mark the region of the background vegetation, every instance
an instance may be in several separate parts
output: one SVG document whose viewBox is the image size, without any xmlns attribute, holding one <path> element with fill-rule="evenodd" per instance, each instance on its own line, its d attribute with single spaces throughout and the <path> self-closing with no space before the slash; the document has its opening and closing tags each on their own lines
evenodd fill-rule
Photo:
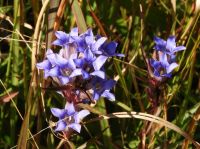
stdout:
<svg viewBox="0 0 200 149">
<path fill-rule="evenodd" d="M 168 149 L 173 148 L 182 148 L 184 149 L 197 147 L 200 140 L 200 127 L 199 123 L 200 113 L 200 58 L 199 60 L 200 28 L 199 11 L 200 7 L 199 0 L 170 1 L 164 0 L 103 0 L 99 1 L 91 0 L 39 0 L 5 0 L 0 2 L 0 148 L 97 148 L 149 148 L 151 149 L 159 147 Z M 111 103 L 109 100 L 101 100 L 93 110 L 94 113 L 85 119 L 81 134 L 75 134 L 68 140 L 61 140 L 58 135 L 53 132 L 51 128 L 52 117 L 50 111 L 50 107 L 63 107 L 62 97 L 50 90 L 44 90 L 40 88 L 49 82 L 44 80 L 42 75 L 35 67 L 36 62 L 43 60 L 46 49 L 51 47 L 51 42 L 55 39 L 54 32 L 59 29 L 69 33 L 71 27 L 79 26 L 80 32 L 84 32 L 88 28 L 92 28 L 95 34 L 100 34 L 118 42 L 118 52 L 124 53 L 126 57 L 122 59 L 110 59 L 107 64 L 106 71 L 119 82 L 113 91 L 116 97 L 116 102 Z M 149 99 L 147 91 L 151 87 L 146 65 L 142 53 L 145 52 L 148 59 L 152 57 L 154 44 L 153 37 L 158 36 L 166 40 L 169 35 L 176 35 L 177 44 L 186 46 L 186 50 L 178 55 L 179 66 L 173 74 L 172 79 L 167 80 L 165 85 L 161 89 L 163 96 L 155 107 Z M 118 112 L 118 118 L 108 119 L 114 116 L 112 115 L 98 118 L 99 111 L 103 115 Z M 135 111 L 137 113 L 123 113 L 123 112 Z M 97 117 L 96 121 L 90 121 Z"/>
</svg>

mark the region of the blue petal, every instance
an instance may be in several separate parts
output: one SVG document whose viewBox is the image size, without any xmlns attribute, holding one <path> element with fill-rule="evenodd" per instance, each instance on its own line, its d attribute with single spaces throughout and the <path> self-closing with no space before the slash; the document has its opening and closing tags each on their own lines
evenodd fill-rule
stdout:
<svg viewBox="0 0 200 149">
<path fill-rule="evenodd" d="M 88 36 L 91 36 L 93 39 L 94 37 L 92 30 L 93 29 L 89 29 L 84 33 L 79 36 L 86 36 L 84 37 Z"/>
<path fill-rule="evenodd" d="M 107 39 L 106 37 L 102 37 L 100 38 L 96 41 L 94 45 L 94 49 L 92 50 L 97 51 L 99 48 Z"/>
<path fill-rule="evenodd" d="M 160 77 L 160 72 L 159 74 L 158 70 L 155 69 L 154 71 L 154 75 L 157 77 Z"/>
<path fill-rule="evenodd" d="M 94 55 L 91 50 L 87 49 L 84 51 L 84 58 L 88 63 L 89 61 L 89 63 L 94 61 L 95 59 Z"/>
<path fill-rule="evenodd" d="M 110 56 L 113 56 L 114 55 L 116 50 L 117 44 L 116 42 L 112 41 L 113 42 L 109 42 L 105 47 L 103 50 Z"/>
<path fill-rule="evenodd" d="M 78 58 L 77 57 L 77 53 L 73 53 L 75 54 L 71 54 L 68 61 L 68 68 L 70 68 L 74 70 L 76 67 L 75 62 L 74 64 L 74 59 Z"/>
<path fill-rule="evenodd" d="M 55 67 L 50 70 L 49 69 L 48 75 L 52 77 L 56 77 L 60 75 L 60 72 L 59 67 L 55 66 Z"/>
<path fill-rule="evenodd" d="M 115 56 L 121 57 L 125 57 L 125 55 L 124 54 L 116 53 Z"/>
<path fill-rule="evenodd" d="M 46 56 L 49 61 L 52 65 L 55 65 L 56 64 L 55 60 L 56 62 L 56 57 L 54 53 L 49 53 L 51 54 L 46 54 Z"/>
<path fill-rule="evenodd" d="M 58 39 L 53 42 L 52 44 L 55 45 L 62 46 L 68 42 L 70 41 L 68 41 L 69 39 L 69 35 L 62 31 L 56 31 L 55 34 Z"/>
<path fill-rule="evenodd" d="M 69 37 L 69 35 L 62 31 L 56 31 L 55 34 L 57 38 L 63 40 L 63 41 L 68 39 Z"/>
<path fill-rule="evenodd" d="M 87 45 L 91 45 L 95 42 L 94 37 L 92 30 L 93 29 L 88 29 L 85 33 L 86 37 L 85 35 L 85 41 Z"/>
<path fill-rule="evenodd" d="M 101 68 L 104 64 L 108 57 L 106 56 L 100 55 L 100 57 L 99 55 L 93 63 L 93 66 L 95 70 L 100 70 Z"/>
<path fill-rule="evenodd" d="M 80 124 L 72 123 L 73 124 L 69 124 L 68 127 L 71 128 L 79 133 L 80 133 L 81 129 L 81 125 Z"/>
<path fill-rule="evenodd" d="M 66 124 L 64 121 L 58 121 L 57 124 L 55 131 L 64 131 L 67 125 Z"/>
<path fill-rule="evenodd" d="M 82 75 L 84 79 L 89 79 L 90 75 L 89 73 L 83 70 L 82 71 Z"/>
<path fill-rule="evenodd" d="M 93 95 L 93 99 L 96 100 L 98 100 L 100 97 L 99 93 L 95 91 L 94 91 Z"/>
<path fill-rule="evenodd" d="M 111 79 L 110 80 L 106 80 L 106 82 L 105 82 L 103 87 L 105 90 L 109 90 L 110 89 L 114 86 L 115 86 L 116 83 L 117 82 Z"/>
<path fill-rule="evenodd" d="M 73 71 L 70 76 L 70 78 L 77 76 L 82 75 L 82 69 L 77 69 L 73 70 Z"/>
<path fill-rule="evenodd" d="M 159 69 L 161 67 L 161 63 L 160 62 L 153 59 L 150 59 L 150 65 L 155 69 Z"/>
<path fill-rule="evenodd" d="M 175 48 L 174 48 L 173 52 L 175 53 L 176 52 L 181 51 L 186 49 L 187 48 L 183 46 L 179 46 Z"/>
<path fill-rule="evenodd" d="M 166 41 L 156 36 L 154 37 L 154 41 L 156 44 L 154 48 L 155 49 L 159 51 L 165 51 Z"/>
<path fill-rule="evenodd" d="M 105 72 L 98 70 L 95 71 L 91 73 L 90 74 L 90 75 L 97 76 L 103 79 L 105 78 Z"/>
<path fill-rule="evenodd" d="M 77 67 L 82 68 L 83 68 L 83 67 L 85 63 L 84 59 L 75 59 L 73 60 Z"/>
<path fill-rule="evenodd" d="M 85 117 L 91 113 L 87 110 L 82 110 L 75 115 L 74 116 L 75 123 L 80 123 L 81 120 Z"/>
<path fill-rule="evenodd" d="M 162 77 L 166 77 L 171 78 L 171 73 L 167 74 L 163 74 Z"/>
<path fill-rule="evenodd" d="M 92 45 L 95 41 L 93 36 L 86 36 L 85 39 L 87 45 Z"/>
<path fill-rule="evenodd" d="M 105 90 L 101 96 L 107 98 L 111 101 L 115 101 L 115 97 L 114 94 L 110 93 L 107 89 L 106 92 Z"/>
<path fill-rule="evenodd" d="M 51 108 L 51 112 L 54 116 L 60 118 L 58 119 L 63 119 L 64 118 L 66 114 L 66 110 L 64 109 L 55 108 Z"/>
<path fill-rule="evenodd" d="M 55 59 L 56 57 L 55 62 L 58 66 L 62 68 L 66 67 L 66 66 L 68 62 L 69 61 L 57 54 L 55 54 Z"/>
<path fill-rule="evenodd" d="M 51 64 L 48 60 L 44 60 L 44 61 L 36 64 L 36 67 L 39 69 L 45 69 L 49 70 L 51 68 Z"/>
<path fill-rule="evenodd" d="M 166 41 L 156 36 L 154 38 L 154 42 L 157 44 L 163 45 L 161 44 L 165 45 L 166 43 Z"/>
<path fill-rule="evenodd" d="M 73 103 L 71 103 L 67 102 L 65 106 L 65 110 L 67 111 L 67 115 L 70 116 L 74 114 L 75 114 L 75 108 Z"/>
<path fill-rule="evenodd" d="M 68 83 L 69 81 L 69 77 L 65 76 L 59 76 L 59 79 L 62 85 L 64 85 Z"/>
<path fill-rule="evenodd" d="M 169 63 L 172 63 L 176 61 L 176 55 L 173 54 L 169 56 Z"/>
<path fill-rule="evenodd" d="M 53 40 L 52 45 L 54 45 L 63 46 L 65 42 L 61 41 L 63 40 L 58 39 L 54 41 Z"/>
<path fill-rule="evenodd" d="M 170 65 L 169 64 L 167 60 L 167 54 L 160 52 L 159 53 L 159 61 L 160 61 L 162 65 L 166 66 Z"/>
<path fill-rule="evenodd" d="M 46 70 L 45 68 L 44 73 L 44 78 L 48 78 L 50 75 L 49 74 L 49 70 Z"/>
<path fill-rule="evenodd" d="M 173 52 L 173 50 L 176 46 L 175 40 L 175 36 L 170 36 L 167 40 L 166 49 L 170 51 L 168 52 Z"/>
<path fill-rule="evenodd" d="M 178 64 L 177 63 L 174 63 L 170 64 L 167 68 L 167 74 L 171 72 L 172 72 L 172 70 L 176 68 L 177 66 L 178 68 Z"/>
<path fill-rule="evenodd" d="M 70 36 L 78 36 L 78 28 L 77 27 L 72 29 L 71 28 Z"/>
<path fill-rule="evenodd" d="M 52 50 L 51 49 L 47 49 L 46 54 L 46 55 L 53 54 L 54 54 Z"/>
</svg>

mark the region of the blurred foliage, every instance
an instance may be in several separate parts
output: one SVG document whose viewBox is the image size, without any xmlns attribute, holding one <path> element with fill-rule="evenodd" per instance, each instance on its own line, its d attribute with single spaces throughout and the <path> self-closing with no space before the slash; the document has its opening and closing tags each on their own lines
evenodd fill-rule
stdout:
<svg viewBox="0 0 200 149">
<path fill-rule="evenodd" d="M 99 1 L 91 0 L 76 1 L 75 10 L 75 14 L 72 10 L 72 1 L 59 0 L 55 1 L 50 0 L 47 6 L 44 10 L 39 26 L 39 32 L 35 41 L 34 37 L 40 12 L 46 1 L 30 0 L 5 0 L 0 2 L 0 77 L 1 81 L 0 88 L 0 100 L 3 101 L 5 96 L 12 92 L 18 92 L 20 93 L 9 102 L 0 102 L 0 148 L 16 148 L 15 144 L 20 148 L 25 148 L 24 144 L 26 144 L 26 148 L 53 148 L 65 146 L 71 148 L 143 148 L 145 143 L 145 148 L 193 148 L 194 146 L 178 133 L 157 124 L 153 124 L 150 128 L 151 123 L 143 120 L 134 119 L 115 119 L 92 122 L 84 125 L 81 134 L 74 134 L 68 141 L 59 139 L 58 135 L 53 133 L 52 129 L 50 129 L 52 118 L 50 111 L 50 107 L 63 107 L 62 97 L 51 90 L 44 90 L 40 88 L 50 82 L 42 78 L 43 74 L 31 67 L 31 64 L 35 64 L 34 57 L 38 62 L 43 60 L 46 47 L 54 40 L 55 22 L 57 22 L 57 29 L 67 32 L 72 28 L 76 26 L 77 18 L 80 22 L 80 13 L 83 13 L 86 22 L 87 28 L 92 28 L 94 33 L 103 35 L 103 30 L 110 40 L 114 40 L 118 42 L 118 52 L 122 52 L 127 56 L 123 59 L 110 59 L 107 65 L 106 70 L 111 77 L 119 76 L 119 80 L 114 90 L 116 101 L 112 103 L 106 99 L 94 108 L 103 114 L 121 111 L 134 111 L 147 113 L 161 117 L 175 124 L 192 136 L 193 139 L 200 142 L 200 127 L 199 123 L 200 113 L 200 63 L 199 54 L 200 35 L 199 6 L 195 5 L 195 1 L 185 0 L 186 1 L 148 0 L 125 0 L 121 1 L 115 0 L 103 0 Z M 152 58 L 153 46 L 153 37 L 158 36 L 166 40 L 169 35 L 176 35 L 177 44 L 186 46 L 186 51 L 177 54 L 180 67 L 173 73 L 173 78 L 168 80 L 164 89 L 165 95 L 157 107 L 153 107 L 147 95 L 147 89 L 149 86 L 149 77 L 147 73 L 147 68 L 142 55 L 141 48 L 144 50 L 148 58 Z M 85 119 L 86 122 L 98 116 L 97 114 L 93 114 Z M 95 15 L 103 29 L 100 29 L 99 25 L 92 14 L 96 14 Z M 85 29 L 82 19 L 79 25 Z M 33 51 L 34 41 L 36 43 L 36 51 Z M 56 14 L 59 10 L 63 12 L 58 14 L 56 19 Z M 61 2 L 67 3 L 61 7 Z M 30 138 L 35 134 L 34 139 Z M 171 4 L 175 2 L 174 6 Z M 22 117 L 18 114 L 21 113 Z"/>
</svg>

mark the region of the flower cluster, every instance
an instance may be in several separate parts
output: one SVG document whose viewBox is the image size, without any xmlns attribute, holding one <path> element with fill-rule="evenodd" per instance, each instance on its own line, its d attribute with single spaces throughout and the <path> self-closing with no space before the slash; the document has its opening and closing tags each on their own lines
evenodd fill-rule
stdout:
<svg viewBox="0 0 200 149">
<path fill-rule="evenodd" d="M 44 77 L 46 78 L 51 77 L 55 81 L 56 81 L 59 87 L 64 87 L 61 93 L 66 100 L 66 105 L 64 109 L 52 108 L 51 111 L 53 115 L 59 118 L 59 120 L 57 124 L 56 131 L 66 131 L 70 128 L 80 133 L 80 120 L 89 114 L 89 110 L 81 110 L 75 106 L 79 103 L 89 104 L 90 102 L 94 103 L 101 97 L 105 97 L 114 102 L 115 96 L 109 90 L 117 83 L 113 80 L 107 78 L 104 68 L 104 64 L 109 57 L 116 56 L 122 57 L 125 55 L 117 53 L 116 52 L 117 43 L 113 41 L 108 42 L 106 37 L 94 36 L 92 30 L 88 29 L 85 33 L 79 35 L 78 28 L 73 28 L 69 34 L 62 31 L 57 31 L 55 34 L 57 38 L 52 44 L 61 47 L 58 53 L 54 53 L 51 49 L 48 49 L 46 53 L 46 58 L 43 62 L 37 63 L 37 68 L 44 70 Z"/>
<path fill-rule="evenodd" d="M 170 36 L 166 41 L 158 37 L 155 37 L 154 40 L 155 44 L 154 49 L 157 51 L 158 55 L 158 60 L 154 59 L 150 59 L 150 64 L 151 66 L 154 70 L 154 75 L 157 79 L 162 80 L 162 78 L 169 78 L 171 77 L 171 73 L 178 65 L 175 60 L 176 56 L 176 52 L 181 51 L 187 49 L 183 46 L 180 46 L 176 47 L 175 36 Z"/>
</svg>

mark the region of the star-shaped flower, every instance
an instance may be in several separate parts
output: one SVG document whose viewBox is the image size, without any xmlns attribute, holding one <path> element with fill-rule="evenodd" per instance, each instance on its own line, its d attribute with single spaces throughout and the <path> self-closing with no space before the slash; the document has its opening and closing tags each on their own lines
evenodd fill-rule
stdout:
<svg viewBox="0 0 200 149">
<path fill-rule="evenodd" d="M 71 77 L 79 76 L 82 75 L 84 79 L 88 79 L 92 76 L 97 76 L 103 78 L 105 78 L 105 72 L 100 70 L 97 65 L 95 68 L 93 64 L 96 58 L 94 54 L 90 51 L 92 50 L 87 49 L 84 51 L 84 55 L 83 57 L 78 59 L 74 59 L 74 63 L 76 64 L 77 68 L 75 69 L 74 70 L 70 76 Z M 99 66 L 100 64 L 101 66 L 106 62 L 99 62 Z"/>
<path fill-rule="evenodd" d="M 98 77 L 94 77 L 96 78 L 93 78 L 92 82 L 93 98 L 94 100 L 98 100 L 100 97 L 104 97 L 109 99 L 111 101 L 115 101 L 115 98 L 114 94 L 110 93 L 110 89 L 113 88 L 113 87 L 116 83 L 117 82 L 111 79 L 110 80 L 104 79 Z"/>
<path fill-rule="evenodd" d="M 152 59 L 150 61 L 150 65 L 153 67 L 154 71 L 154 75 L 157 77 L 169 77 L 167 78 L 171 77 L 171 73 L 173 70 L 174 69 L 178 66 L 178 64 L 174 62 L 173 63 L 169 63 L 167 59 L 167 54 L 160 52 L 159 53 L 159 61 Z"/>
<path fill-rule="evenodd" d="M 54 53 L 53 52 L 51 49 L 48 49 L 46 53 L 46 59 L 42 62 L 36 64 L 37 68 L 39 69 L 43 69 L 44 71 L 44 77 L 46 78 L 50 76 L 51 77 L 58 77 L 59 81 L 60 79 L 61 84 L 65 85 L 65 84 L 69 82 L 70 79 L 69 76 L 73 70 L 74 68 L 75 70 L 75 65 L 73 61 L 74 58 L 77 57 L 76 54 L 72 54 L 69 58 L 70 59 L 67 59 L 61 56 L 60 54 Z"/>
<path fill-rule="evenodd" d="M 77 39 L 76 37 L 76 40 L 78 47 L 77 46 L 78 52 L 84 52 L 85 50 L 89 50 L 93 52 L 95 54 L 99 54 L 103 53 L 99 50 L 100 46 L 108 39 L 105 37 L 101 37 L 97 39 L 95 39 L 95 36 L 93 34 L 92 29 L 88 29 L 85 33 L 81 34 Z"/>
<path fill-rule="evenodd" d="M 64 33 L 66 32 L 60 31 L 56 31 L 55 34 L 57 38 L 52 44 L 55 45 L 62 46 L 66 46 L 68 44 L 73 43 L 78 36 L 78 28 L 73 28 L 69 34 Z"/>
<path fill-rule="evenodd" d="M 169 36 L 169 37 L 166 42 L 165 40 L 164 40 L 158 37 L 154 37 L 154 42 L 157 44 L 154 46 L 154 50 L 155 49 L 159 51 L 163 51 L 162 52 L 167 54 L 171 56 L 171 55 L 175 55 L 175 53 L 186 49 L 184 46 L 180 46 L 176 47 L 175 36 Z"/>
<path fill-rule="evenodd" d="M 70 128 L 74 130 L 79 133 L 80 133 L 81 129 L 80 121 L 85 117 L 91 113 L 87 110 L 76 111 L 74 106 L 73 103 L 66 103 L 65 108 L 63 109 L 55 108 L 51 108 L 51 111 L 54 116 L 58 118 L 59 118 L 59 122 L 58 120 L 55 130 L 56 131 L 68 131 L 69 127 Z"/>
</svg>

